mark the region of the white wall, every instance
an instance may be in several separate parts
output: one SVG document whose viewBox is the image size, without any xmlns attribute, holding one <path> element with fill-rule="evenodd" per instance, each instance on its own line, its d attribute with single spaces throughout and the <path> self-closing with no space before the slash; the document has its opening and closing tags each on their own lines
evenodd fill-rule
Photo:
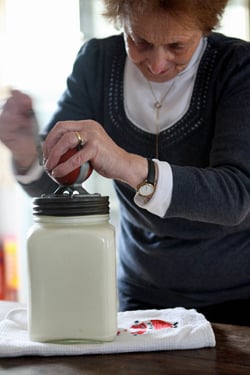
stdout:
<svg viewBox="0 0 250 375">
<path fill-rule="evenodd" d="M 224 16 L 221 23 L 221 27 L 218 29 L 227 35 L 241 38 L 249 41 L 250 36 L 249 34 L 250 30 L 249 19 L 249 0 L 231 0 L 228 5 L 225 11 Z"/>
<path fill-rule="evenodd" d="M 6 25 L 7 31 L 5 80 L 8 85 L 20 88 L 32 94 L 36 105 L 42 120 L 46 119 L 59 95 L 63 89 L 65 84 L 65 79 L 71 69 L 73 61 L 80 45 L 79 10 L 78 0 L 6 0 Z"/>
<path fill-rule="evenodd" d="M 3 92 L 3 87 L 8 86 L 18 88 L 28 93 L 32 96 L 41 128 L 46 123 L 55 106 L 57 100 L 65 86 L 66 77 L 70 73 L 75 56 L 80 46 L 79 7 L 78 0 L 6 0 L 6 33 L 2 40 L 0 84 Z M 4 180 L 0 187 L 1 191 L 0 206 L 0 234 L 16 231 L 20 245 L 20 276 L 21 282 L 20 301 L 26 300 L 26 232 L 32 221 L 31 206 L 31 201 L 13 181 L 10 170 L 9 153 L 0 145 L 0 158 L 5 161 L 0 166 L 6 165 L 5 171 L 0 171 L 0 182 Z"/>
</svg>

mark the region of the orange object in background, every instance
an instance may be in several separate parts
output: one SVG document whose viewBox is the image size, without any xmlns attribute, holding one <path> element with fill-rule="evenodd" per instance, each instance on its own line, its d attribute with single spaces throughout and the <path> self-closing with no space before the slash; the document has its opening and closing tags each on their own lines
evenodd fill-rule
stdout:
<svg viewBox="0 0 250 375">
<path fill-rule="evenodd" d="M 4 254 L 3 243 L 0 238 L 0 300 L 4 300 L 5 298 L 5 271 L 4 258 Z"/>
<path fill-rule="evenodd" d="M 18 299 L 19 280 L 18 267 L 18 250 L 17 241 L 14 236 L 7 236 L 3 238 L 3 248 L 4 262 L 3 260 L 4 268 L 4 299 L 11 301 L 17 301 Z"/>
</svg>

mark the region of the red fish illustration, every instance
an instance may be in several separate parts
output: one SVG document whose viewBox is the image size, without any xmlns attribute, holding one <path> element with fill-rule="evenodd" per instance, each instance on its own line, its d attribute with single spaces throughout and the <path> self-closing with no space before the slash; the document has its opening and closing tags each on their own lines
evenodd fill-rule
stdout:
<svg viewBox="0 0 250 375">
<path fill-rule="evenodd" d="M 131 326 L 129 330 L 130 332 L 131 333 L 135 335 L 148 333 L 151 330 L 158 330 L 168 328 L 177 328 L 178 324 L 178 322 L 174 322 L 174 323 L 161 320 L 157 319 L 154 319 L 146 321 L 139 322 L 141 321 L 135 321 L 133 325 Z"/>
</svg>

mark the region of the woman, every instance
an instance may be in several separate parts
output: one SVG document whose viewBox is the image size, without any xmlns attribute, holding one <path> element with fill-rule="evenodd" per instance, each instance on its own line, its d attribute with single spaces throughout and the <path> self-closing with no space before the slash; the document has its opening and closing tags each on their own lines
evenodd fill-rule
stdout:
<svg viewBox="0 0 250 375">
<path fill-rule="evenodd" d="M 250 325 L 250 152 L 250 43 L 227 37 L 213 32 L 227 3 L 225 0 L 210 1 L 198 0 L 133 1 L 105 0 L 106 16 L 120 25 L 124 34 L 100 40 L 90 40 L 80 50 L 67 83 L 67 88 L 59 102 L 57 111 L 49 123 L 44 148 L 45 168 L 54 179 L 59 179 L 87 161 L 102 176 L 113 179 L 120 205 L 119 262 L 118 278 L 120 310 L 178 307 L 196 308 L 211 321 Z M 31 99 L 16 90 L 6 104 L 0 120 L 0 138 L 12 152 L 18 180 L 30 195 L 35 196 L 55 190 L 55 183 L 36 163 L 36 150 L 31 131 Z M 59 162 L 60 157 L 69 149 L 76 147 L 79 143 L 85 144 L 83 148 L 65 162 Z"/>
</svg>

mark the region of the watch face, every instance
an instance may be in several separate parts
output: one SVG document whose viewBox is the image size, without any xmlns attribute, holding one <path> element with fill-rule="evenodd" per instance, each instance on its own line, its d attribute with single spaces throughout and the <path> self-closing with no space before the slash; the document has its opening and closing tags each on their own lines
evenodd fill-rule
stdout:
<svg viewBox="0 0 250 375">
<path fill-rule="evenodd" d="M 139 194 L 139 195 L 147 197 L 148 196 L 152 195 L 154 192 L 154 185 L 147 183 L 144 184 L 140 187 L 138 192 Z"/>
</svg>

